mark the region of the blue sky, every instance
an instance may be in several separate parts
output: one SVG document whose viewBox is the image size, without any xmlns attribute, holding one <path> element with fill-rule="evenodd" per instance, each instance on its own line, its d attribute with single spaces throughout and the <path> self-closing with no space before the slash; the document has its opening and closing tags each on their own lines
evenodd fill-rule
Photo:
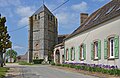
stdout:
<svg viewBox="0 0 120 78">
<path fill-rule="evenodd" d="M 38 9 L 42 6 L 42 0 L 0 0 L 0 13 L 7 18 L 6 26 L 7 25 L 8 26 L 8 30 L 11 37 L 11 41 L 13 42 L 13 49 L 15 49 L 18 53 L 19 55 L 24 54 L 28 51 L 28 28 L 30 27 L 26 27 L 22 29 L 17 31 L 11 32 L 9 31 L 12 31 L 16 29 L 24 26 L 29 25 L 28 22 L 28 18 Z M 58 21 L 58 33 L 61 34 L 69 34 L 73 32 L 79 25 L 80 27 L 80 13 L 85 12 L 86 12 L 90 14 L 110 1 L 111 0 L 69 0 L 66 4 L 61 7 L 53 12 L 53 14 L 57 17 Z M 67 0 L 45 0 L 45 4 L 51 11 L 57 7 L 58 5 L 62 4 L 62 3 Z"/>
</svg>

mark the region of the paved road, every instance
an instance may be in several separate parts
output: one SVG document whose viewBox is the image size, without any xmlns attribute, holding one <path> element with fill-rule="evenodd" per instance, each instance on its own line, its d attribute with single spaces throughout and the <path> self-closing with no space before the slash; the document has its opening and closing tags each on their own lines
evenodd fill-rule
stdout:
<svg viewBox="0 0 120 78">
<path fill-rule="evenodd" d="M 20 75 L 21 77 L 19 78 L 97 78 L 97 77 L 86 75 L 74 72 L 66 71 L 61 69 L 53 68 L 48 65 L 38 65 L 34 66 L 16 66 L 21 69 L 21 74 Z"/>
</svg>

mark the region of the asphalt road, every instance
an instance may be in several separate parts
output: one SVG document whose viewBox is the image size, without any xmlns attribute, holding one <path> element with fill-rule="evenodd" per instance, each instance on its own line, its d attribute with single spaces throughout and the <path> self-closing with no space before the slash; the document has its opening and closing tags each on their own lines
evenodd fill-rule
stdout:
<svg viewBox="0 0 120 78">
<path fill-rule="evenodd" d="M 97 77 L 86 75 L 79 73 L 69 71 L 61 69 L 53 68 L 51 66 L 47 65 L 39 65 L 25 66 L 21 66 L 16 64 L 14 65 L 9 65 L 7 66 L 13 68 L 17 69 L 17 67 L 20 71 L 19 70 L 20 74 L 15 77 L 16 76 L 12 77 L 7 77 L 10 78 L 99 78 Z"/>
<path fill-rule="evenodd" d="M 47 65 L 48 66 L 44 65 L 41 65 L 37 66 L 28 66 L 22 67 L 22 78 L 98 78 L 96 77 L 91 76 L 78 73 L 74 72 L 67 71 L 60 69 L 53 68 Z"/>
</svg>

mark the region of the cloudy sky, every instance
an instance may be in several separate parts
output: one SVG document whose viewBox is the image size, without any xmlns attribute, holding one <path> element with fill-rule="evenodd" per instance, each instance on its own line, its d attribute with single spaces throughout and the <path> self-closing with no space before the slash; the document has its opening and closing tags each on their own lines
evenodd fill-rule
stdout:
<svg viewBox="0 0 120 78">
<path fill-rule="evenodd" d="M 11 41 L 13 42 L 13 49 L 15 49 L 20 55 L 23 54 L 28 51 L 28 26 L 28 17 L 29 17 L 38 9 L 42 6 L 43 0 L 0 0 L 0 13 L 7 18 L 7 20 L 6 24 L 8 27 L 8 31 L 11 37 Z M 82 12 L 86 12 L 90 14 L 110 1 L 111 0 L 69 0 L 68 2 L 61 7 L 54 11 L 53 14 L 57 17 L 58 21 L 58 33 L 61 34 L 69 34 L 73 32 L 79 25 L 80 27 L 80 13 Z M 55 9 L 55 8 L 67 0 L 45 0 L 45 4 L 51 11 Z M 24 27 L 25 28 L 19 29 L 21 30 L 13 31 L 15 30 L 22 27 Z M 23 26 L 26 26 L 27 24 L 27 27 L 25 27 Z"/>
</svg>

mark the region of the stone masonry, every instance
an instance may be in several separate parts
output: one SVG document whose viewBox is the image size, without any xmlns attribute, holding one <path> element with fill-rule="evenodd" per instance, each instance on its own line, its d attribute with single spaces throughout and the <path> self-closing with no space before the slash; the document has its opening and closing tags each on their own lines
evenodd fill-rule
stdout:
<svg viewBox="0 0 120 78">
<path fill-rule="evenodd" d="M 57 39 L 58 34 L 57 29 L 58 26 L 57 19 L 48 9 L 45 5 L 41 6 L 29 19 L 29 25 L 30 23 L 29 27 L 30 25 L 29 30 L 29 47 L 28 58 L 28 62 L 32 62 L 33 59 L 44 59 L 45 63 L 46 62 L 48 61 L 52 59 L 50 57 L 51 55 L 51 54 L 53 51 L 54 46 L 56 45 L 58 40 Z"/>
</svg>

